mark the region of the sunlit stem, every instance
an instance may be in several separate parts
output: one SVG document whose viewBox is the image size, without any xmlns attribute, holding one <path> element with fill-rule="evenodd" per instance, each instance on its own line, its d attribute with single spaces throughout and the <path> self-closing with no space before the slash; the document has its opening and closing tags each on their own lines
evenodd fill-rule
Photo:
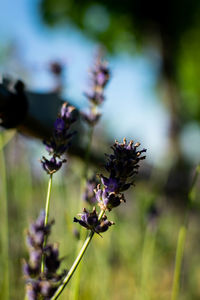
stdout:
<svg viewBox="0 0 200 300">
<path fill-rule="evenodd" d="M 9 300 L 9 289 L 10 291 L 9 284 L 9 233 L 8 212 L 8 207 L 7 186 L 7 179 L 5 160 L 3 147 L 5 146 L 3 138 L 1 133 L 0 135 L 0 163 L 1 167 L 0 171 L 1 183 L 1 202 L 0 209 L 1 215 L 0 213 L 1 219 L 1 228 L 2 256 L 1 255 L 2 263 L 3 267 L 4 266 L 3 270 L 2 287 L 1 294 L 5 300 Z"/>
<path fill-rule="evenodd" d="M 47 195 L 46 199 L 45 214 L 45 218 L 44 225 L 45 227 L 48 223 L 49 213 L 50 199 L 52 184 L 52 180 L 53 174 L 50 174 L 48 185 Z M 44 252 L 42 256 L 41 269 L 41 273 L 45 272 L 44 271 L 44 265 L 45 257 Z M 45 235 L 43 246 L 43 250 L 46 246 L 47 240 L 47 236 Z"/>
<path fill-rule="evenodd" d="M 178 299 L 180 284 L 181 268 L 184 251 L 185 242 L 186 236 L 186 230 L 187 232 L 186 226 L 182 226 L 180 229 L 179 233 L 177 246 L 176 253 L 175 267 L 173 283 L 172 294 L 172 300 L 174 300 Z"/>
<path fill-rule="evenodd" d="M 92 230 L 89 235 L 86 239 L 79 253 L 71 267 L 68 273 L 64 279 L 61 284 L 58 288 L 54 295 L 51 299 L 52 300 L 58 299 L 58 298 L 61 294 L 64 289 L 70 280 L 72 276 L 77 268 L 90 243 L 94 235 L 94 233 Z M 101 211 L 98 218 L 100 221 L 103 216 L 105 211 L 103 210 L 101 210 Z"/>
<path fill-rule="evenodd" d="M 140 297 L 139 299 L 143 300 L 149 298 L 149 294 L 150 278 L 152 278 L 153 272 L 154 258 L 154 254 L 156 238 L 156 228 L 152 228 L 151 226 L 147 226 L 144 238 L 143 248 L 142 252 L 141 271 L 141 280 L 140 293 Z"/>
<path fill-rule="evenodd" d="M 83 179 L 84 177 L 86 181 L 87 178 L 89 165 L 89 161 L 91 150 L 92 143 L 93 137 L 94 128 L 92 125 L 89 129 L 88 138 L 88 143 L 86 149 L 85 156 L 85 160 L 84 160 L 85 162 L 83 175 Z"/>
<path fill-rule="evenodd" d="M 177 300 L 179 295 L 180 286 L 181 272 L 182 263 L 184 252 L 185 243 L 187 230 L 188 225 L 189 211 L 192 204 L 194 203 L 195 199 L 195 187 L 198 177 L 200 173 L 200 165 L 198 165 L 196 169 L 195 174 L 193 178 L 190 190 L 188 194 L 188 201 L 183 225 L 180 227 L 177 244 L 176 253 L 175 265 L 173 282 L 172 293 L 172 300 Z"/>
<path fill-rule="evenodd" d="M 89 163 L 91 150 L 92 143 L 93 139 L 94 127 L 92 126 L 89 127 L 88 138 L 88 143 L 87 143 L 85 155 L 84 162 L 83 172 L 81 177 L 80 192 L 79 211 L 81 211 L 82 207 L 83 199 L 83 195 L 87 180 L 88 176 Z M 81 266 L 80 264 L 79 268 L 76 273 L 76 277 L 74 279 L 73 285 L 71 291 L 72 294 L 71 295 L 70 299 L 73 300 L 78 300 L 80 282 L 81 272 Z M 83 241 L 85 237 L 85 232 L 82 227 L 80 230 L 80 239 L 78 244 L 77 245 L 76 253 L 78 254 L 81 248 L 82 243 L 82 239 Z"/>
</svg>

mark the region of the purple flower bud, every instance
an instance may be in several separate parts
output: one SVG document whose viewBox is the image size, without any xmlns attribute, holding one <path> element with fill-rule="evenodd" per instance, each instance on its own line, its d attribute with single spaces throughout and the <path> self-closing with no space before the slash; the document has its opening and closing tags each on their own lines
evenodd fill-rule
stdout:
<svg viewBox="0 0 200 300">
<path fill-rule="evenodd" d="M 41 161 L 41 163 L 43 168 L 47 173 L 48 174 L 52 174 L 58 171 L 61 167 L 64 162 L 66 162 L 66 159 L 57 161 L 55 157 L 53 157 L 49 160 L 44 157 L 43 158 Z"/>
<path fill-rule="evenodd" d="M 98 183 L 96 175 L 95 177 L 94 175 L 91 179 L 87 180 L 85 191 L 83 196 L 84 200 L 90 204 L 90 205 L 94 205 L 97 202 L 94 190 L 96 187 Z"/>
<path fill-rule="evenodd" d="M 103 232 L 107 230 L 110 225 L 115 224 L 113 222 L 109 221 L 104 224 L 104 221 L 108 218 L 105 216 L 100 220 L 99 221 L 98 216 L 95 208 L 94 207 L 92 212 L 88 212 L 85 208 L 83 211 L 83 214 L 80 214 L 81 218 L 80 220 L 76 218 L 74 218 L 74 222 L 79 223 L 79 224 L 87 229 L 97 233 Z"/>
<path fill-rule="evenodd" d="M 27 291 L 27 299 L 30 300 L 37 300 L 38 298 L 38 294 L 37 296 L 36 290 L 35 292 L 32 288 L 28 288 Z"/>
<path fill-rule="evenodd" d="M 102 183 L 105 187 L 105 191 L 109 193 L 112 192 L 116 192 L 118 189 L 119 185 L 117 179 L 110 177 L 111 178 L 107 178 L 102 175 L 101 174 L 101 179 Z"/>
<path fill-rule="evenodd" d="M 31 277 L 33 272 L 32 273 L 32 268 L 30 266 L 27 262 L 24 262 L 23 265 L 23 274 L 27 277 Z"/>
<path fill-rule="evenodd" d="M 30 253 L 30 262 L 33 267 L 36 268 L 39 266 L 40 268 L 41 263 L 42 253 L 41 249 L 33 249 Z"/>
<path fill-rule="evenodd" d="M 46 271 L 48 274 L 52 273 L 56 273 L 56 272 L 60 265 L 59 253 L 58 248 L 52 245 L 48 245 L 44 250 L 45 256 L 45 263 Z"/>
<path fill-rule="evenodd" d="M 65 130 L 65 123 L 63 119 L 61 118 L 57 118 L 54 124 L 55 135 L 59 135 L 63 134 L 63 133 Z"/>
<path fill-rule="evenodd" d="M 60 116 L 61 114 L 61 117 L 65 122 L 67 128 L 69 128 L 72 123 L 76 121 L 77 118 L 76 113 L 75 107 L 73 106 L 68 105 L 68 104 L 66 101 L 62 106 Z"/>
<path fill-rule="evenodd" d="M 36 281 L 31 280 L 29 284 L 27 284 L 27 296 L 28 300 L 38 300 L 39 298 L 40 290 L 39 281 L 35 280 Z"/>
<path fill-rule="evenodd" d="M 95 227 L 95 231 L 98 233 L 101 233 L 107 231 L 110 226 L 115 224 L 114 223 L 114 222 L 107 220 L 107 219 L 106 215 L 101 221 L 100 224 L 99 224 Z"/>
<path fill-rule="evenodd" d="M 41 283 L 40 284 L 41 294 L 44 298 L 41 299 L 46 299 L 46 300 L 50 299 L 53 295 L 57 287 L 56 286 L 52 284 L 53 283 L 47 280 L 43 280 L 39 282 Z"/>
</svg>

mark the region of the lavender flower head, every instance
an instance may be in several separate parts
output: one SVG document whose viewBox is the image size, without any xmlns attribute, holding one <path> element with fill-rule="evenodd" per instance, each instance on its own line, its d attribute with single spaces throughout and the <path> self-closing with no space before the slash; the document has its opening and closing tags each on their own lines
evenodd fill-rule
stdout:
<svg viewBox="0 0 200 300">
<path fill-rule="evenodd" d="M 132 184 L 133 186 L 135 176 L 138 172 L 139 162 L 146 157 L 142 155 L 147 149 L 138 150 L 136 149 L 140 146 L 139 142 L 134 144 L 131 140 L 128 144 L 125 138 L 122 143 L 115 142 L 115 144 L 111 147 L 113 151 L 113 154 L 107 156 L 108 160 L 105 166 L 106 170 L 109 172 L 109 177 L 106 177 L 100 174 L 102 185 L 98 185 L 96 191 L 96 198 L 98 202 L 100 207 L 104 210 L 111 210 L 122 202 L 125 202 L 125 198 L 123 192 L 127 190 Z"/>
<path fill-rule="evenodd" d="M 82 115 L 85 121 L 91 126 L 95 126 L 96 124 L 99 120 L 101 115 L 98 110 L 98 107 L 104 102 L 105 98 L 104 94 L 104 90 L 109 80 L 110 76 L 110 72 L 106 62 L 103 62 L 101 57 L 102 56 L 98 55 L 96 63 L 92 71 L 91 72 L 91 80 L 92 84 L 90 92 L 85 93 L 85 95 L 90 103 L 90 108 L 89 112 L 85 113 L 86 112 L 82 112 Z"/>
<path fill-rule="evenodd" d="M 114 224 L 112 221 L 107 220 L 107 218 L 105 214 L 100 221 L 98 218 L 98 215 L 96 211 L 96 210 L 95 206 L 92 211 L 93 212 L 89 212 L 84 208 L 82 213 L 78 215 L 82 218 L 80 219 L 78 219 L 74 217 L 74 222 L 76 222 L 87 229 L 99 234 L 99 233 L 107 231 L 110 226 Z"/>
<path fill-rule="evenodd" d="M 61 259 L 59 259 L 59 253 L 57 245 L 48 244 L 43 248 L 44 239 L 48 239 L 53 221 L 45 226 L 44 224 L 45 218 L 45 213 L 43 210 L 40 215 L 36 221 L 32 224 L 31 224 L 27 234 L 27 243 L 29 251 L 29 261 L 24 263 L 23 268 L 23 272 L 26 279 L 27 300 L 36 300 L 41 298 L 44 299 L 49 299 L 54 293 L 61 281 L 66 272 L 59 274 L 57 272 L 60 265 Z M 44 273 L 41 273 L 41 263 L 43 254 L 45 254 L 44 267 Z"/>
<path fill-rule="evenodd" d="M 70 144 L 70 141 L 72 137 L 75 133 L 70 131 L 71 126 L 76 120 L 76 116 L 75 109 L 74 107 L 69 105 L 65 102 L 62 106 L 59 114 L 54 124 L 54 127 L 52 136 L 49 141 L 44 141 L 45 146 L 46 144 L 46 149 L 48 152 L 52 157 L 49 161 L 45 156 L 41 161 L 41 163 L 43 168 L 47 173 L 48 174 L 52 174 L 59 170 L 64 162 L 66 162 L 66 160 L 61 158 L 67 150 Z"/>
<path fill-rule="evenodd" d="M 107 220 L 105 213 L 106 210 L 111 211 L 115 207 L 119 206 L 121 202 L 125 202 L 125 197 L 123 193 L 125 191 L 132 185 L 133 185 L 135 176 L 138 172 L 139 162 L 146 157 L 142 155 L 147 149 L 138 150 L 139 143 L 134 144 L 131 140 L 128 144 L 125 138 L 122 143 L 115 142 L 115 144 L 111 147 L 113 151 L 113 154 L 107 156 L 108 160 L 105 166 L 106 170 L 109 172 L 109 176 L 100 175 L 101 180 L 101 184 L 98 184 L 94 191 L 96 195 L 96 199 L 100 207 L 103 214 L 102 218 L 97 215 L 95 207 L 91 213 L 84 209 L 82 214 L 78 215 L 81 217 L 80 219 L 74 218 L 74 222 L 78 222 L 79 224 L 87 229 L 97 233 L 105 231 L 110 227 L 113 223 Z"/>
</svg>

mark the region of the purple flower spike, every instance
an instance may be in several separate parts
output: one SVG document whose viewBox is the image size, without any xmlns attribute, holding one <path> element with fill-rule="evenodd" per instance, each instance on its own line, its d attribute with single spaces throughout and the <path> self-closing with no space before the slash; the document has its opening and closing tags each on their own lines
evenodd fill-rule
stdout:
<svg viewBox="0 0 200 300">
<path fill-rule="evenodd" d="M 110 155 L 107 155 L 108 161 L 105 167 L 109 174 L 109 178 L 108 178 L 100 174 L 102 185 L 101 187 L 99 184 L 95 190 L 96 198 L 101 209 L 111 211 L 115 207 L 119 206 L 121 202 L 125 202 L 124 194 L 122 192 L 126 191 L 132 184 L 133 186 L 135 176 L 138 172 L 139 164 L 140 160 L 142 160 L 146 157 L 141 154 L 147 151 L 146 149 L 138 150 L 137 149 L 140 145 L 139 143 L 133 144 L 133 140 L 127 143 L 125 138 L 122 143 L 115 142 L 112 148 L 114 153 Z"/>
<path fill-rule="evenodd" d="M 101 115 L 98 111 L 98 107 L 105 101 L 104 90 L 108 82 L 110 77 L 110 73 L 109 68 L 108 68 L 106 63 L 102 62 L 102 60 L 100 54 L 97 58 L 97 59 L 96 63 L 91 72 L 92 76 L 91 81 L 92 82 L 90 91 L 86 93 L 84 93 L 90 103 L 90 110 L 89 114 L 83 112 L 82 114 L 83 118 L 88 124 L 90 126 L 95 126 L 99 120 L 99 119 Z"/>
<path fill-rule="evenodd" d="M 48 238 L 50 231 L 53 222 L 49 223 L 44 227 L 44 220 L 45 214 L 43 210 L 42 212 L 36 221 L 31 225 L 27 234 L 28 236 L 28 241 L 32 242 L 28 242 L 29 258 L 29 262 L 24 262 L 23 267 L 23 272 L 26 279 L 26 295 L 28 300 L 49 299 L 52 297 L 56 289 L 57 289 L 66 273 L 65 271 L 59 274 L 57 272 L 61 262 L 61 259 L 59 259 L 59 254 L 58 247 L 54 245 L 48 243 Z M 44 271 L 45 272 L 41 273 L 41 268 L 42 254 L 45 254 L 44 259 Z M 43 246 L 44 238 L 47 242 L 45 249 Z M 38 244 L 38 235 L 42 238 Z"/>
<path fill-rule="evenodd" d="M 96 84 L 102 87 L 103 88 L 105 87 L 109 80 L 110 76 L 110 72 L 108 68 L 106 63 L 101 63 L 101 60 L 98 65 L 97 63 L 96 70 L 94 71 L 96 82 Z"/>
<path fill-rule="evenodd" d="M 71 107 L 66 101 L 62 106 L 60 113 L 54 124 L 54 128 L 52 136 L 49 141 L 44 141 L 44 143 L 48 152 L 48 153 L 53 157 L 49 160 L 44 157 L 42 161 L 41 162 L 43 168 L 47 173 L 48 174 L 52 174 L 58 171 L 66 160 L 58 160 L 57 162 L 56 158 L 60 159 L 62 155 L 64 155 L 68 148 L 72 137 L 75 133 L 76 132 L 71 132 L 69 131 L 71 126 L 74 121 L 75 123 L 76 117 L 75 109 L 72 105 Z"/>
</svg>

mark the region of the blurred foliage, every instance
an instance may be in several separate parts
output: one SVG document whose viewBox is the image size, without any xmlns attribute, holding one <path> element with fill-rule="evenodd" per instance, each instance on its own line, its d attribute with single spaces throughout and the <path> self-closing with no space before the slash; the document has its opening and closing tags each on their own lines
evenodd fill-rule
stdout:
<svg viewBox="0 0 200 300">
<path fill-rule="evenodd" d="M 123 1 L 100 0 L 95 1 L 89 0 L 60 0 L 56 1 L 50 0 L 41 0 L 41 12 L 44 20 L 49 26 L 72 24 L 78 27 L 91 38 L 104 44 L 110 52 L 125 50 L 133 54 L 138 51 L 147 49 L 152 47 L 159 53 L 161 58 L 160 79 L 164 78 L 173 81 L 179 91 L 179 95 L 181 99 L 181 107 L 178 112 L 181 122 L 187 122 L 193 120 L 200 121 L 200 112 L 199 85 L 198 81 L 200 69 L 199 49 L 200 39 L 200 2 L 197 0 L 186 0 L 182 1 L 178 0 L 171 0 L 164 3 L 157 1 L 141 1 L 137 0 L 133 1 L 129 0 Z"/>
</svg>

